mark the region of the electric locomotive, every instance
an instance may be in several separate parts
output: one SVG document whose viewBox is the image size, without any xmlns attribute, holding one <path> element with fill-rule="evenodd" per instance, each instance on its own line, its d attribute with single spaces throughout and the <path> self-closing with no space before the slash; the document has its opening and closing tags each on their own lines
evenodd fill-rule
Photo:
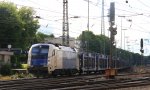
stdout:
<svg viewBox="0 0 150 90">
<path fill-rule="evenodd" d="M 50 74 L 57 75 L 70 74 L 74 74 L 78 72 L 79 70 L 79 60 L 77 56 L 77 50 L 74 48 L 63 46 L 56 44 L 47 44 L 41 43 L 43 44 L 36 44 L 32 45 L 29 51 L 28 56 L 28 72 L 30 73 L 37 74 L 35 73 L 44 74 Z"/>
</svg>

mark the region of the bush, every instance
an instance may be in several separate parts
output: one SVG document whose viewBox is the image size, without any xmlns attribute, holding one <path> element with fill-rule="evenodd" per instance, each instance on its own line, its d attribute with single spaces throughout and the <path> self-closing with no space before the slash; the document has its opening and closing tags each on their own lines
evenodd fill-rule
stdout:
<svg viewBox="0 0 150 90">
<path fill-rule="evenodd" d="M 9 64 L 4 64 L 6 65 L 2 65 L 2 67 L 0 69 L 0 74 L 3 75 L 11 75 L 11 65 Z"/>
<path fill-rule="evenodd" d="M 12 56 L 11 60 L 11 64 L 13 69 L 22 68 L 22 64 L 21 66 L 22 63 L 27 63 L 26 59 L 27 61 L 27 57 L 24 55 L 15 55 L 13 56 Z"/>
<path fill-rule="evenodd" d="M 28 65 L 26 64 L 20 64 L 22 65 L 22 69 L 27 69 L 28 67 Z"/>
</svg>

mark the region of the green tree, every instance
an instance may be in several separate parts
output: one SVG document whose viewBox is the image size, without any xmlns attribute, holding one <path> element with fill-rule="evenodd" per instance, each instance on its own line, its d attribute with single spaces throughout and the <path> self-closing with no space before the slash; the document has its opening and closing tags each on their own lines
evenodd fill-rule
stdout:
<svg viewBox="0 0 150 90">
<path fill-rule="evenodd" d="M 43 42 L 44 42 L 45 38 L 54 38 L 54 35 L 52 34 L 48 35 L 41 32 L 38 32 L 36 35 L 36 40 L 35 41 L 36 43 Z"/>
<path fill-rule="evenodd" d="M 109 44 L 110 46 L 109 42 L 109 38 L 103 35 L 94 35 L 93 32 L 89 31 L 83 31 L 83 32 L 79 37 L 80 42 L 81 40 L 81 49 L 84 51 L 95 52 L 103 54 L 107 54 L 108 56 L 109 52 L 109 46 L 110 48 Z M 105 53 L 104 51 L 105 49 Z"/>
<path fill-rule="evenodd" d="M 25 7 L 21 7 L 23 8 L 17 9 L 17 7 L 12 3 L 4 2 L 0 2 L 0 14 L 1 12 L 0 17 L 0 48 L 6 48 L 7 46 L 7 45 L 11 44 L 13 48 L 24 48 L 24 49 L 28 47 L 30 45 L 31 45 L 34 39 L 35 37 L 36 39 L 36 34 L 38 27 L 39 29 L 38 20 L 33 17 L 35 13 L 35 11 L 31 8 Z"/>
<path fill-rule="evenodd" d="M 81 41 L 80 50 L 80 51 L 87 52 L 87 51 L 90 52 L 94 52 L 103 54 L 108 55 L 110 55 L 110 39 L 107 37 L 103 35 L 94 35 L 93 32 L 89 31 L 83 31 L 81 35 L 78 37 L 78 41 L 79 40 Z M 113 47 L 113 57 L 116 57 L 120 59 L 118 60 L 123 60 L 121 61 L 125 62 L 125 64 L 129 66 L 132 65 L 142 65 L 140 64 L 146 65 L 146 63 L 150 63 L 150 56 L 144 57 L 143 56 L 144 60 L 142 60 L 142 56 L 140 54 L 136 53 L 135 53 L 128 51 L 118 48 L 117 49 L 114 45 Z"/>
<path fill-rule="evenodd" d="M 10 44 L 16 47 L 19 45 L 19 40 L 22 27 L 21 28 L 22 24 L 22 23 L 20 19 L 18 14 L 17 13 L 17 7 L 13 4 L 12 3 L 0 2 L 0 14 L 1 12 L 0 17 L 0 47 L 2 48 L 6 48 L 8 44 Z"/>
<path fill-rule="evenodd" d="M 110 55 L 110 39 L 107 37 L 103 35 L 94 35 L 93 32 L 89 31 L 83 31 L 81 35 L 78 37 L 79 38 L 77 39 L 81 41 L 80 50 L 80 51 L 87 52 L 87 51 L 90 52 L 94 52 L 103 54 L 108 55 Z M 113 57 L 116 57 L 120 59 L 118 60 L 123 60 L 121 61 L 125 62 L 125 64 L 129 66 L 132 65 L 146 65 L 146 63 L 150 63 L 150 56 L 145 57 L 145 55 L 142 60 L 142 56 L 140 54 L 128 51 L 118 48 L 117 49 L 114 45 L 113 48 Z"/>
<path fill-rule="evenodd" d="M 96 42 L 94 42 L 95 38 L 95 35 L 90 31 L 83 31 L 83 33 L 79 36 L 79 40 L 83 41 L 82 42 L 81 47 L 83 50 L 84 51 L 88 51 L 93 52 L 91 51 L 95 52 L 94 51 L 93 49 L 94 49 L 92 46 L 97 44 L 93 44 Z"/>
<path fill-rule="evenodd" d="M 109 55 L 110 51 L 110 39 L 104 35 L 96 35 L 96 38 L 99 40 L 96 40 L 100 43 L 98 51 L 99 49 L 100 51 L 100 53 L 104 54 Z"/>
<path fill-rule="evenodd" d="M 33 42 L 36 37 L 36 34 L 38 27 L 39 29 L 38 20 L 33 17 L 35 15 L 35 11 L 31 8 L 27 7 L 23 7 L 21 8 L 20 8 L 18 13 L 20 17 L 23 24 L 23 28 L 21 34 L 21 41 L 23 45 L 22 47 L 24 48 L 29 46 L 33 43 L 35 42 Z"/>
</svg>

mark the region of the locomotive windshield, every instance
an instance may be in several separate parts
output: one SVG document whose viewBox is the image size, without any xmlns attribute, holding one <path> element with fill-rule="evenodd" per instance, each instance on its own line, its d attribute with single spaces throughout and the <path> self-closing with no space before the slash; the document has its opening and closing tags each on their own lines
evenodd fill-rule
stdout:
<svg viewBox="0 0 150 90">
<path fill-rule="evenodd" d="M 43 65 L 47 64 L 47 60 L 48 56 L 49 46 L 47 45 L 38 45 L 40 46 L 36 46 L 32 48 L 31 53 L 31 61 L 32 65 Z"/>
</svg>

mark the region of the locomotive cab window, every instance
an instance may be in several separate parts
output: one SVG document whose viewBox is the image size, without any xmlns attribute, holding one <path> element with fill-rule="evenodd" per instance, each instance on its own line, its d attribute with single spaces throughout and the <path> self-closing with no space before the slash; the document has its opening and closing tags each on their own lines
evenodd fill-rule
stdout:
<svg viewBox="0 0 150 90">
<path fill-rule="evenodd" d="M 47 58 L 49 49 L 49 46 L 45 45 L 41 45 L 39 46 L 33 47 L 32 50 L 32 58 L 42 58 L 40 59 L 44 58 L 42 59 Z"/>
</svg>

